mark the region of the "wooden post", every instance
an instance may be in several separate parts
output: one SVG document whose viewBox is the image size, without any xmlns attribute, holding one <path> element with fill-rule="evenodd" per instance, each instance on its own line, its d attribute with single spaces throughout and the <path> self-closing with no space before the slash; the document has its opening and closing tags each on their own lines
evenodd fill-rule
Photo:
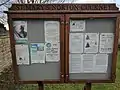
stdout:
<svg viewBox="0 0 120 90">
<path fill-rule="evenodd" d="M 84 87 L 84 90 L 91 90 L 91 83 L 86 83 Z"/>
<path fill-rule="evenodd" d="M 38 82 L 38 90 L 44 90 L 44 84 L 42 82 Z"/>
</svg>

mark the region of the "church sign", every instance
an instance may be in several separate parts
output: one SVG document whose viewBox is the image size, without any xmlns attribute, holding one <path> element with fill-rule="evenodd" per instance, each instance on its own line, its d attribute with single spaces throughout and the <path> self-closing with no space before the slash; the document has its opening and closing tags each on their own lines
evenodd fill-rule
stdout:
<svg viewBox="0 0 120 90">
<path fill-rule="evenodd" d="M 111 82 L 111 83 L 115 81 L 116 73 L 116 67 L 118 47 L 118 42 L 120 25 L 120 14 L 118 8 L 113 4 L 13 4 L 7 13 L 8 13 L 8 17 L 10 29 L 10 34 L 11 48 L 13 64 L 14 73 L 16 82 L 29 83 L 36 83 L 40 82 L 47 83 L 78 83 L 76 82 L 83 83 L 100 83 Z"/>
</svg>

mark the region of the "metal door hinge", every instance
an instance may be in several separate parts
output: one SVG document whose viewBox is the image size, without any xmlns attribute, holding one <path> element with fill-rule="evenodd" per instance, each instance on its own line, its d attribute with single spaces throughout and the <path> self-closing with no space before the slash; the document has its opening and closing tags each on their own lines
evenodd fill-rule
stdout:
<svg viewBox="0 0 120 90">
<path fill-rule="evenodd" d="M 62 73 L 61 77 L 64 78 L 64 75 Z"/>
<path fill-rule="evenodd" d="M 66 22 L 66 25 L 70 24 L 68 23 L 70 22 Z"/>
<path fill-rule="evenodd" d="M 61 24 L 64 24 L 64 21 L 62 21 Z"/>
<path fill-rule="evenodd" d="M 69 75 L 66 75 L 67 78 Z"/>
</svg>

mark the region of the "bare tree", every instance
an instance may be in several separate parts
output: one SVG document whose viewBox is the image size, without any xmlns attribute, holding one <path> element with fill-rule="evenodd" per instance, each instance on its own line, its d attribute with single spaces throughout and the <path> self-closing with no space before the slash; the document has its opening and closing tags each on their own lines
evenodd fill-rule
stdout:
<svg viewBox="0 0 120 90">
<path fill-rule="evenodd" d="M 7 24 L 7 15 L 3 12 L 6 10 L 11 6 L 11 4 L 10 0 L 1 0 L 0 3 L 0 23 Z"/>
<path fill-rule="evenodd" d="M 22 4 L 25 3 L 29 3 L 27 4 L 32 3 L 30 4 L 37 3 L 42 3 L 43 0 L 16 0 L 16 3 Z"/>
<path fill-rule="evenodd" d="M 76 0 L 16 0 L 16 3 L 21 3 L 19 4 L 28 3 L 32 3 L 30 4 L 37 3 L 45 3 L 43 4 L 48 3 L 63 3 L 67 1 L 69 1 L 70 4 L 72 2 Z"/>
</svg>

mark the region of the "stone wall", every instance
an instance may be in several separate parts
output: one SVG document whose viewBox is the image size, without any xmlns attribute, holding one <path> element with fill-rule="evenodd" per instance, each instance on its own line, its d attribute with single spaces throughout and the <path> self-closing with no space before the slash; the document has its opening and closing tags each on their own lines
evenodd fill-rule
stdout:
<svg viewBox="0 0 120 90">
<path fill-rule="evenodd" d="M 11 65 L 12 63 L 11 55 L 10 50 L 10 41 L 8 36 L 0 36 L 0 72 L 2 72 L 4 68 L 5 68 Z"/>
</svg>

